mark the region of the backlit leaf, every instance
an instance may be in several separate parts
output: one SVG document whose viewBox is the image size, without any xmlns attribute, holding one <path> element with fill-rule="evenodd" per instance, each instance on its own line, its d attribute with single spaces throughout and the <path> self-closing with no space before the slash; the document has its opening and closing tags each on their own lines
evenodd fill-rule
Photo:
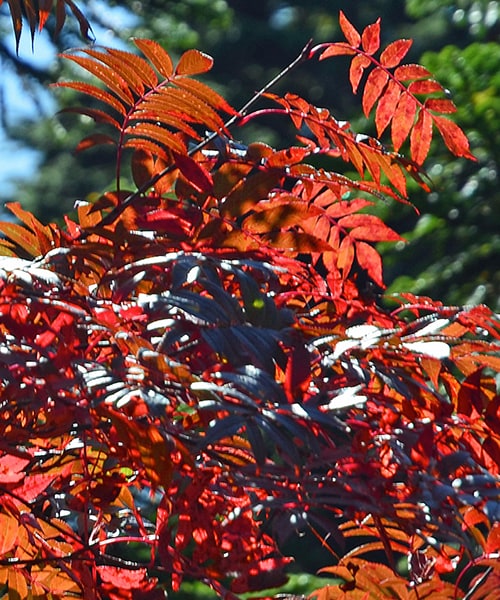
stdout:
<svg viewBox="0 0 500 600">
<path fill-rule="evenodd" d="M 96 133 L 85 137 L 79 142 L 75 150 L 77 152 L 81 152 L 89 149 L 95 146 L 100 145 L 116 145 L 116 141 L 110 136 L 106 134 Z"/>
<path fill-rule="evenodd" d="M 412 40 L 406 39 L 401 39 L 393 42 L 388 45 L 381 54 L 380 61 L 383 67 L 388 68 L 393 68 L 399 65 L 410 49 L 412 45 Z"/>
<path fill-rule="evenodd" d="M 436 81 L 432 79 L 425 79 L 412 82 L 408 87 L 408 91 L 413 94 L 428 94 L 438 92 L 443 92 L 444 88 Z"/>
<path fill-rule="evenodd" d="M 468 158 L 472 160 L 476 160 L 470 151 L 469 142 L 466 136 L 458 125 L 446 118 L 438 116 L 434 116 L 433 119 L 446 145 L 451 152 L 457 156 Z"/>
<path fill-rule="evenodd" d="M 133 38 L 133 42 L 150 61 L 160 74 L 168 80 L 172 77 L 174 70 L 173 63 L 168 53 L 155 41 L 147 39 Z"/>
<path fill-rule="evenodd" d="M 351 84 L 353 93 L 356 93 L 358 88 L 365 69 L 371 64 L 369 58 L 363 55 L 356 55 L 351 62 L 349 74 Z"/>
<path fill-rule="evenodd" d="M 210 56 L 198 50 L 190 49 L 183 53 L 178 63 L 174 73 L 178 76 L 182 76 L 199 74 L 207 72 L 212 68 L 213 60 Z"/>
<path fill-rule="evenodd" d="M 417 165 L 423 164 L 429 152 L 432 136 L 432 116 L 425 110 L 420 110 L 417 121 L 411 132 L 410 141 L 410 147 L 412 159 Z"/>
<path fill-rule="evenodd" d="M 365 85 L 362 102 L 364 115 L 368 117 L 370 112 L 375 104 L 382 94 L 389 78 L 388 72 L 381 68 L 377 68 L 370 72 Z"/>
<path fill-rule="evenodd" d="M 393 117 L 403 90 L 398 82 L 391 79 L 388 84 L 377 105 L 375 116 L 375 121 L 377 129 L 377 135 L 381 136 L 389 124 Z"/>
<path fill-rule="evenodd" d="M 343 33 L 350 45 L 356 48 L 360 45 L 361 41 L 361 37 L 359 33 L 349 20 L 348 20 L 343 11 L 340 11 L 339 16 L 339 22 L 341 29 Z"/>
<path fill-rule="evenodd" d="M 361 39 L 363 50 L 368 54 L 372 55 L 379 49 L 380 45 L 380 18 L 374 23 L 369 25 L 363 30 Z"/>
<path fill-rule="evenodd" d="M 456 112 L 457 109 L 455 105 L 452 101 L 448 99 L 443 99 L 429 98 L 425 100 L 425 107 L 429 110 L 435 111 L 441 113 L 446 113 L 450 114 Z"/>
<path fill-rule="evenodd" d="M 16 543 L 18 532 L 18 524 L 17 519 L 13 516 L 8 514 L 0 513 L 0 555 L 3 556 L 9 552 L 13 548 Z"/>
<path fill-rule="evenodd" d="M 395 78 L 399 81 L 407 81 L 412 80 L 425 79 L 431 77 L 431 73 L 424 67 L 420 65 L 416 64 L 407 64 L 399 67 L 395 70 L 394 74 Z"/>
<path fill-rule="evenodd" d="M 417 109 L 417 101 L 410 95 L 405 93 L 400 96 L 392 121 L 391 136 L 395 152 L 398 152 L 402 145 L 407 138 L 413 126 Z"/>
<path fill-rule="evenodd" d="M 382 259 L 380 255 L 374 247 L 362 241 L 356 242 L 356 258 L 360 267 L 366 271 L 368 275 L 376 284 L 382 288 L 386 287 L 383 281 L 383 274 Z"/>
</svg>

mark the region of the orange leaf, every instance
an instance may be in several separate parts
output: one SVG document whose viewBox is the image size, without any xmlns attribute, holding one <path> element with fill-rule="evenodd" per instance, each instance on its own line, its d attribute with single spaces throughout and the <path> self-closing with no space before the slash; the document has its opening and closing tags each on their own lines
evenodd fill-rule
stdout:
<svg viewBox="0 0 500 600">
<path fill-rule="evenodd" d="M 181 138 L 172 133 L 163 127 L 150 123 L 143 122 L 126 128 L 125 133 L 131 135 L 142 136 L 149 138 L 157 143 L 163 144 L 167 147 L 179 153 L 186 153 L 186 148 Z"/>
<path fill-rule="evenodd" d="M 178 76 L 183 76 L 204 73 L 210 70 L 213 64 L 213 58 L 199 50 L 191 49 L 183 53 L 176 68 L 175 73 Z"/>
<path fill-rule="evenodd" d="M 2 556 L 9 552 L 13 548 L 16 543 L 19 525 L 16 519 L 10 515 L 0 513 L 0 556 Z"/>
<path fill-rule="evenodd" d="M 432 138 L 432 116 L 424 109 L 419 112 L 417 122 L 411 132 L 410 142 L 411 154 L 412 160 L 418 165 L 422 165 L 428 154 Z"/>
<path fill-rule="evenodd" d="M 412 40 L 408 39 L 401 39 L 393 42 L 387 46 L 380 56 L 381 65 L 387 68 L 391 68 L 396 67 L 407 54 L 412 45 Z"/>
<path fill-rule="evenodd" d="M 135 44 L 148 59 L 161 75 L 162 75 L 168 80 L 172 77 L 174 69 L 172 61 L 169 55 L 158 43 L 148 39 L 143 39 L 135 38 L 133 40 Z"/>
<path fill-rule="evenodd" d="M 367 79 L 363 96 L 362 104 L 363 106 L 363 112 L 367 118 L 374 105 L 381 95 L 386 85 L 389 78 L 388 73 L 383 69 L 378 67 L 371 71 Z"/>
<path fill-rule="evenodd" d="M 365 69 L 371 64 L 369 58 L 363 55 L 356 55 L 353 59 L 351 63 L 350 68 L 349 75 L 353 93 L 356 93 L 358 88 Z"/>
<path fill-rule="evenodd" d="M 413 126 L 417 107 L 417 103 L 414 97 L 406 93 L 400 97 L 392 122 L 391 133 L 394 149 L 397 152 L 408 136 Z"/>
<path fill-rule="evenodd" d="M 446 145 L 451 152 L 457 156 L 467 158 L 472 160 L 476 160 L 470 151 L 469 142 L 466 136 L 460 127 L 448 119 L 438 116 L 434 116 L 434 122 L 438 128 L 441 135 Z"/>
<path fill-rule="evenodd" d="M 380 45 L 380 18 L 378 18 L 376 22 L 367 26 L 364 30 L 362 34 L 362 47 L 366 53 L 372 55 L 379 49 Z"/>
<path fill-rule="evenodd" d="M 358 48 L 361 42 L 361 37 L 359 33 L 356 29 L 350 22 L 345 15 L 343 11 L 340 11 L 339 18 L 339 23 L 342 31 L 348 42 L 354 47 Z"/>
</svg>

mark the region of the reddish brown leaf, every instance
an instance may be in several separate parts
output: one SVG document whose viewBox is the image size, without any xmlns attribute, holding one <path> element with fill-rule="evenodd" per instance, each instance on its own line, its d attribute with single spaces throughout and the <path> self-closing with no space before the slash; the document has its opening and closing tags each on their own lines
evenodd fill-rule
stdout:
<svg viewBox="0 0 500 600">
<path fill-rule="evenodd" d="M 393 68 L 399 65 L 410 49 L 412 45 L 412 40 L 408 39 L 400 39 L 391 43 L 385 48 L 380 57 L 381 65 L 386 68 Z"/>
<path fill-rule="evenodd" d="M 381 136 L 392 119 L 403 90 L 400 84 L 396 81 L 391 79 L 388 84 L 377 105 L 375 117 L 375 121 L 377 129 L 377 135 Z"/>
<path fill-rule="evenodd" d="M 356 48 L 360 46 L 361 41 L 361 37 L 359 33 L 356 29 L 350 22 L 345 15 L 343 11 L 340 11 L 339 16 L 339 23 L 342 31 L 347 40 L 351 46 Z"/>
<path fill-rule="evenodd" d="M 175 74 L 178 76 L 189 76 L 204 73 L 210 70 L 213 64 L 213 58 L 199 50 L 191 49 L 182 54 L 175 70 Z"/>
<path fill-rule="evenodd" d="M 368 117 L 374 105 L 382 94 L 389 78 L 388 72 L 378 66 L 377 68 L 370 72 L 366 82 L 362 101 L 363 111 L 366 117 Z"/>
<path fill-rule="evenodd" d="M 430 148 L 432 137 L 432 117 L 425 109 L 421 109 L 418 116 L 417 122 L 411 132 L 410 141 L 410 148 L 412 160 L 418 165 L 422 165 L 428 154 Z"/>
<path fill-rule="evenodd" d="M 467 158 L 472 160 L 476 160 L 470 151 L 469 142 L 466 136 L 458 125 L 446 118 L 438 116 L 434 116 L 433 119 L 446 145 L 451 152 L 457 156 Z"/>
<path fill-rule="evenodd" d="M 356 55 L 351 62 L 349 74 L 351 84 L 353 93 L 356 93 L 358 88 L 365 69 L 371 64 L 369 58 L 363 55 Z"/>
<path fill-rule="evenodd" d="M 380 18 L 378 18 L 376 22 L 367 26 L 362 33 L 362 45 L 363 49 L 367 54 L 372 55 L 379 49 L 380 45 Z"/>
<path fill-rule="evenodd" d="M 417 103 L 414 97 L 406 93 L 401 95 L 392 121 L 391 132 L 391 136 L 395 152 L 398 152 L 404 142 L 407 138 L 413 126 L 417 109 Z"/>
</svg>

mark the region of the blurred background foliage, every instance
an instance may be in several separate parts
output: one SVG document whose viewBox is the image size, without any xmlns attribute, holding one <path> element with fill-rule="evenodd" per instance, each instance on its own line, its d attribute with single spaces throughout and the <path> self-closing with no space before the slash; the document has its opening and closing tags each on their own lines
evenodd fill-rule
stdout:
<svg viewBox="0 0 500 600">
<path fill-rule="evenodd" d="M 355 2 L 332 0 L 261 0 L 252 3 L 245 0 L 81 0 L 80 5 L 93 25 L 97 43 L 131 49 L 126 40 L 131 36 L 147 37 L 157 40 L 174 56 L 191 47 L 198 47 L 216 58 L 210 81 L 236 108 L 297 55 L 310 37 L 317 42 L 339 39 L 338 12 L 341 8 L 360 29 L 380 16 L 385 43 L 400 37 L 415 39 L 410 60 L 424 63 L 449 90 L 459 109 L 454 118 L 469 136 L 478 163 L 453 158 L 436 142 L 426 165 L 434 189 L 430 195 L 412 188 L 412 199 L 419 211 L 392 202 L 379 207 L 380 214 L 405 237 L 406 243 L 383 247 L 389 292 L 410 291 L 455 304 L 484 302 L 500 310 L 500 196 L 498 175 L 500 126 L 500 2 L 487 0 L 359 0 Z M 0 55 L 2 62 L 2 90 L 6 85 L 6 74 L 22 76 L 22 95 L 32 98 L 33 110 L 30 116 L 16 119 L 7 100 L 0 105 L 4 133 L 19 146 L 37 150 L 38 166 L 34 173 L 27 169 L 14 190 L 0 191 L 0 200 L 19 200 L 46 221 L 70 211 L 75 200 L 98 194 L 113 183 L 113 152 L 108 149 L 73 155 L 71 151 L 80 139 L 91 131 L 94 123 L 71 114 L 53 115 L 58 111 L 53 99 L 44 105 L 42 89 L 51 81 L 78 76 L 55 53 L 82 44 L 76 23 L 70 21 L 55 42 L 47 35 L 35 41 L 35 56 L 24 50 L 18 59 L 8 42 L 13 36 L 5 5 L 0 8 Z M 372 125 L 361 118 L 360 101 L 349 92 L 346 62 L 341 59 L 305 65 L 290 74 L 279 91 L 293 91 L 330 110 L 341 119 L 350 119 L 355 129 L 372 133 Z M 257 136 L 276 146 L 285 145 L 288 133 L 285 125 L 272 132 L 264 120 L 244 137 L 246 142 Z M 77 102 L 71 92 L 54 94 L 60 107 Z"/>
</svg>

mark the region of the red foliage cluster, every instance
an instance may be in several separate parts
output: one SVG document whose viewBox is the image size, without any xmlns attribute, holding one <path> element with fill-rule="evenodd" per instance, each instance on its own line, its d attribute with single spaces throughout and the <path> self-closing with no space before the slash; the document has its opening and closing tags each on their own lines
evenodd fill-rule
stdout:
<svg viewBox="0 0 500 600">
<path fill-rule="evenodd" d="M 382 263 L 374 243 L 400 237 L 368 210 L 380 195 L 407 202 L 405 179 L 408 174 L 425 186 L 418 169 L 428 152 L 434 123 L 453 153 L 471 156 L 466 138 L 443 114 L 453 110 L 440 87 L 421 66 L 401 64 L 410 42 L 393 42 L 378 58 L 379 22 L 360 33 L 341 15 L 346 42 L 305 48 L 298 62 L 340 54 L 352 55 L 351 80 L 355 90 L 364 80 L 363 107 L 368 114 L 374 107 L 379 134 L 391 124 L 392 150 L 293 94 L 282 98 L 263 91 L 273 106 L 254 112 L 233 110 L 216 92 L 192 77 L 211 68 L 211 59 L 198 51 L 185 52 L 175 68 L 166 52 L 151 40 L 134 41 L 146 58 L 113 49 L 88 49 L 69 58 L 98 78 L 105 88 L 86 82 L 62 83 L 103 102 L 107 110 L 79 109 L 109 129 L 83 140 L 80 150 L 105 142 L 117 148 L 117 189 L 92 203 L 78 202 L 76 219 L 66 218 L 65 227 L 42 224 L 16 204 L 9 205 L 20 223 L 2 222 L 0 273 L 0 586 L 18 597 L 161 598 L 164 585 L 177 589 L 185 576 L 204 581 L 225 597 L 282 584 L 288 559 L 280 554 L 278 540 L 299 526 L 327 536 L 339 563 L 329 570 L 345 582 L 317 591 L 315 598 L 378 598 L 384 593 L 410 599 L 462 597 L 466 585 L 475 586 L 477 599 L 498 583 L 499 520 L 500 404 L 494 373 L 500 369 L 500 320 L 487 307 L 454 308 L 406 293 L 391 309 L 381 307 Z M 258 141 L 244 148 L 230 140 L 230 129 L 263 114 L 286 114 L 298 131 L 297 146 L 276 150 Z M 360 174 L 356 180 L 315 162 L 318 155 L 323 165 L 344 160 Z M 124 189 L 121 174 L 129 148 L 135 189 Z M 372 552 L 386 553 L 386 565 L 368 560 Z M 409 138 L 410 159 L 399 155 L 399 148 Z M 400 556 L 408 557 L 408 575 L 399 572 Z M 460 573 L 454 585 L 441 577 L 449 572 Z"/>
</svg>

